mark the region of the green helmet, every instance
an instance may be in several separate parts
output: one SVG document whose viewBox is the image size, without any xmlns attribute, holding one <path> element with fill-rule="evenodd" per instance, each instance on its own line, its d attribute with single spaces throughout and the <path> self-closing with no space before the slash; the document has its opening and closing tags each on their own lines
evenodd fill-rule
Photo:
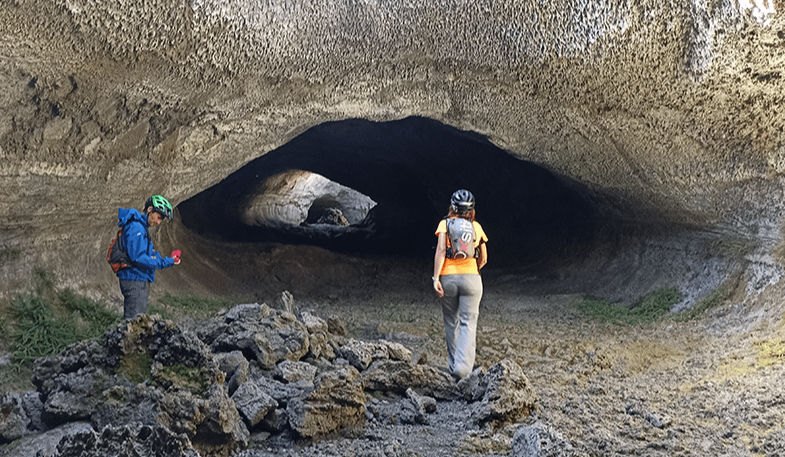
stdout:
<svg viewBox="0 0 785 457">
<path fill-rule="evenodd" d="M 146 212 L 148 207 L 152 207 L 154 211 L 159 212 L 162 216 L 172 220 L 173 218 L 173 211 L 172 207 L 170 203 L 167 199 L 160 195 L 153 195 L 146 201 L 144 209 Z"/>
</svg>

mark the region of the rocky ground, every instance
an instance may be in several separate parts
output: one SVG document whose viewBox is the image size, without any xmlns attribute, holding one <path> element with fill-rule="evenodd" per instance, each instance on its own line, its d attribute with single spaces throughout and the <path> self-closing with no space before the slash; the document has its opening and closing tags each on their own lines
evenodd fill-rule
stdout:
<svg viewBox="0 0 785 457">
<path fill-rule="evenodd" d="M 539 398 L 535 412 L 521 424 L 501 430 L 472 430 L 458 420 L 458 428 L 465 431 L 456 438 L 452 432 L 456 419 L 461 417 L 459 404 L 440 404 L 441 417 L 432 419 L 431 426 L 416 430 L 371 428 L 364 442 L 378 443 L 380 432 L 400 449 L 388 455 L 447 455 L 502 455 L 510 453 L 512 437 L 521 425 L 540 423 L 553 428 L 570 444 L 577 455 L 785 456 L 785 392 L 780 385 L 785 373 L 782 320 L 785 307 L 777 284 L 760 291 L 745 291 L 744 282 L 731 283 L 725 300 L 689 321 L 668 320 L 644 326 L 623 326 L 588 320 L 576 307 L 584 297 L 565 286 L 570 280 L 513 276 L 491 268 L 484 275 L 485 288 L 478 331 L 478 361 L 485 369 L 506 357 L 520 364 Z M 446 365 L 439 306 L 422 272 L 413 267 L 409 272 L 378 276 L 375 296 L 345 297 L 313 304 L 317 314 L 337 314 L 366 338 L 384 337 L 427 352 L 433 365 Z M 340 446 L 351 447 L 354 439 Z"/>
<path fill-rule="evenodd" d="M 234 454 L 238 457 L 285 456 L 523 456 L 520 446 L 522 431 L 536 429 L 544 444 L 555 446 L 536 455 L 759 456 L 785 456 L 785 392 L 780 385 L 785 374 L 782 321 L 785 308 L 776 285 L 751 295 L 738 288 L 721 304 L 686 322 L 670 320 L 643 326 L 624 326 L 588 320 L 576 307 L 584 297 L 566 290 L 558 279 L 526 279 L 490 269 L 484 276 L 485 289 L 478 332 L 478 364 L 485 370 L 504 359 L 515 361 L 523 370 L 538 398 L 534 412 L 524 419 L 499 427 L 479 426 L 471 420 L 466 400 L 439 401 L 425 424 L 399 424 L 372 416 L 362 427 L 349 429 L 321 439 L 299 441 L 263 433 L 251 434 L 249 449 Z M 402 344 L 417 355 L 422 354 L 430 366 L 442 367 L 446 364 L 439 307 L 434 294 L 428 288 L 427 268 L 377 270 L 372 284 L 325 290 L 322 298 L 307 294 L 294 297 L 295 306 L 323 317 L 338 316 L 353 336 L 370 341 L 384 339 Z M 22 445 L 0 446 L 0 456 L 27 456 Z M 398 400 L 381 396 L 374 401 L 378 407 Z"/>
</svg>

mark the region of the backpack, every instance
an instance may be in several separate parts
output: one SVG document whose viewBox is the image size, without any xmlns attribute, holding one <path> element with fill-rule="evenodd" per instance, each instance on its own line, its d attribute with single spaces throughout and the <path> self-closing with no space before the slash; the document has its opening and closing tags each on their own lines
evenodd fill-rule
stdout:
<svg viewBox="0 0 785 457">
<path fill-rule="evenodd" d="M 122 245 L 122 241 L 123 227 L 117 233 L 116 237 L 111 241 L 107 255 L 107 261 L 115 274 L 116 273 L 121 270 L 131 267 L 127 252 L 125 250 Z"/>
<path fill-rule="evenodd" d="M 446 221 L 447 233 L 447 237 L 450 241 L 450 245 L 447 249 L 446 257 L 454 259 L 463 259 L 476 257 L 479 251 L 475 249 L 475 241 L 476 237 L 472 221 L 458 217 L 456 218 L 448 218 Z"/>
</svg>

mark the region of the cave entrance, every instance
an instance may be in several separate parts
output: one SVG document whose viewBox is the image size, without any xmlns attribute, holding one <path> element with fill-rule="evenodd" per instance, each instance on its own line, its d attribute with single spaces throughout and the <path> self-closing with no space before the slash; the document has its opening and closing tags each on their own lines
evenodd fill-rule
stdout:
<svg viewBox="0 0 785 457">
<path fill-rule="evenodd" d="M 378 122 L 356 119 L 325 123 L 311 128 L 284 145 L 250 162 L 222 181 L 179 205 L 183 225 L 205 237 L 237 242 L 266 242 L 301 245 L 310 244 L 337 251 L 420 256 L 432 256 L 435 243 L 434 229 L 447 212 L 450 195 L 462 187 L 473 192 L 477 201 L 477 218 L 489 235 L 493 247 L 494 265 L 532 264 L 560 256 L 575 256 L 572 250 L 586 244 L 596 230 L 596 209 L 579 186 L 535 164 L 517 159 L 478 134 L 459 130 L 428 118 L 412 117 L 396 121 Z M 347 225 L 319 224 L 319 219 L 330 208 L 340 209 L 347 221 Z"/>
<path fill-rule="evenodd" d="M 330 180 L 322 175 L 302 170 L 289 170 L 269 177 L 261 183 L 260 192 L 248 201 L 241 215 L 242 222 L 248 226 L 269 227 L 277 227 L 284 230 L 292 226 L 312 227 L 322 225 L 332 225 L 340 228 L 361 223 L 376 204 L 371 198 L 357 191 Z"/>
</svg>

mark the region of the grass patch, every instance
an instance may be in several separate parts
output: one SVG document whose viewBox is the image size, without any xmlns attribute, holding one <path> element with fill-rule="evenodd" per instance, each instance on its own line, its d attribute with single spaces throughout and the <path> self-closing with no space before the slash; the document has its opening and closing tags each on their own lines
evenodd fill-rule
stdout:
<svg viewBox="0 0 785 457">
<path fill-rule="evenodd" d="M 586 315 L 600 321 L 625 325 L 641 325 L 651 323 L 662 319 L 669 313 L 672 306 L 682 300 L 682 294 L 675 288 L 663 288 L 643 296 L 634 302 L 630 307 L 620 306 L 598 298 L 585 298 L 577 307 Z"/>
<path fill-rule="evenodd" d="M 108 328 L 121 320 L 121 315 L 113 312 L 104 304 L 76 294 L 71 289 L 57 289 L 53 273 L 36 267 L 33 273 L 32 284 L 28 291 L 10 297 L 10 321 L 5 324 L 7 343 L 13 353 L 13 362 L 29 366 L 34 359 L 58 353 L 73 343 L 99 336 L 105 332 Z"/>
<path fill-rule="evenodd" d="M 586 315 L 599 321 L 627 325 L 637 325 L 646 324 L 666 319 L 677 322 L 685 322 L 697 318 L 709 309 L 717 307 L 730 298 L 731 288 L 727 284 L 723 284 L 703 299 L 699 301 L 691 307 L 678 313 L 670 314 L 670 308 L 684 298 L 676 288 L 663 288 L 641 297 L 629 307 L 620 306 L 601 299 L 588 297 L 578 304 L 578 308 Z"/>
<path fill-rule="evenodd" d="M 235 303 L 227 298 L 207 296 L 201 297 L 186 295 L 175 295 L 167 293 L 155 302 L 150 304 L 148 308 L 148 314 L 159 314 L 166 319 L 175 319 L 181 316 L 189 316 L 195 319 L 203 319 L 211 317 L 221 310 L 230 308 Z"/>
</svg>

